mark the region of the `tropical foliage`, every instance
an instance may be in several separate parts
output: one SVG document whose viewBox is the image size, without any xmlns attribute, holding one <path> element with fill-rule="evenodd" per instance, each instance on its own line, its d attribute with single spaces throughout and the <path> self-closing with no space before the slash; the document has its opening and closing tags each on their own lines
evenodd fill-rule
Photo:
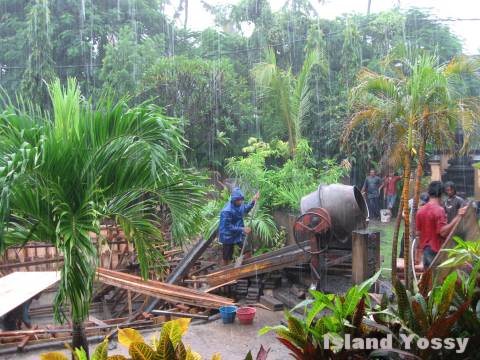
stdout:
<svg viewBox="0 0 480 360">
<path fill-rule="evenodd" d="M 134 97 L 129 104 L 138 104 L 151 98 L 171 116 L 182 117 L 186 128 L 186 138 L 194 151 L 188 151 L 187 159 L 202 166 L 221 168 L 226 158 L 241 154 L 241 147 L 250 136 L 261 138 L 268 142 L 276 138 L 288 141 L 288 133 L 284 124 L 285 113 L 278 111 L 278 103 L 270 101 L 252 79 L 252 69 L 272 63 L 274 54 L 276 74 L 290 78 L 287 89 L 294 89 L 301 81 L 310 104 L 302 114 L 301 132 L 309 142 L 315 157 L 342 159 L 348 156 L 352 166 L 353 181 L 358 184 L 363 180 L 366 168 L 383 155 L 383 149 L 371 146 L 368 133 L 364 127 L 355 131 L 351 154 L 344 154 L 339 147 L 345 118 L 349 115 L 348 90 L 355 85 L 355 76 L 362 65 L 377 73 L 381 68 L 381 61 L 391 49 L 403 43 L 437 53 L 442 64 L 462 53 L 461 43 L 444 24 L 435 20 L 427 10 L 395 10 L 379 13 L 346 15 L 330 20 L 319 18 L 307 0 L 293 0 L 277 11 L 273 11 L 268 0 L 243 0 L 230 5 L 211 6 L 204 2 L 204 6 L 213 14 L 217 27 L 193 32 L 182 20 L 179 26 L 175 22 L 187 13 L 188 6 L 153 0 L 137 1 L 134 6 L 128 1 L 104 1 L 0 0 L 0 84 L 10 95 L 19 90 L 35 103 L 48 107 L 47 83 L 56 75 L 64 82 L 69 77 L 76 77 L 85 96 L 94 98 L 106 89 L 111 89 L 120 98 L 128 94 Z M 321 66 L 314 65 L 305 79 L 301 75 L 313 52 L 320 55 L 316 60 Z M 478 92 L 478 81 L 467 80 L 468 88 L 471 94 Z M 175 16 L 166 16 L 168 3 L 175 8 Z M 221 131 L 230 139 L 228 148 L 223 145 Z M 265 49 L 271 49 L 269 57 L 265 56 Z M 297 113 L 289 106 L 291 115 Z"/>
<path fill-rule="evenodd" d="M 410 210 L 408 206 L 412 162 L 416 160 L 417 164 L 413 211 L 414 220 L 420 193 L 420 183 L 423 173 L 426 145 L 431 144 L 436 148 L 451 152 L 457 150 L 454 146 L 457 129 L 461 129 L 465 135 L 464 148 L 468 145 L 470 136 L 478 126 L 478 120 L 480 113 L 480 97 L 465 97 L 469 94 L 461 93 L 458 85 L 462 75 L 474 75 L 478 68 L 477 62 L 464 58 L 454 59 L 446 65 L 440 65 L 438 56 L 403 48 L 395 51 L 385 58 L 383 72 L 377 73 L 367 69 L 360 70 L 356 85 L 351 92 L 353 114 L 344 133 L 344 142 L 348 143 L 353 129 L 366 122 L 371 135 L 379 147 L 385 149 L 384 156 L 392 167 L 403 165 L 403 188 L 400 209 L 398 213 L 397 226 L 392 245 L 392 278 L 396 279 L 396 267 L 398 232 L 403 208 L 405 213 L 404 224 L 405 240 L 404 244 L 405 264 L 405 276 L 408 288 L 411 284 L 410 279 L 410 242 L 415 224 L 410 224 Z"/>
<path fill-rule="evenodd" d="M 168 321 L 162 327 L 160 334 L 153 338 L 152 344 L 148 344 L 137 330 L 130 328 L 123 328 L 118 330 L 118 342 L 127 349 L 130 356 L 129 358 L 122 355 L 108 355 L 109 340 L 107 336 L 96 348 L 91 357 L 88 356 L 83 349 L 74 349 L 74 360 L 142 360 L 147 359 L 170 360 L 201 360 L 202 358 L 199 354 L 183 343 L 182 337 L 188 330 L 190 319 L 180 318 L 180 319 Z M 45 353 L 41 355 L 41 360 L 67 360 L 68 358 L 60 352 Z M 221 360 L 220 354 L 215 354 L 211 360 Z"/>
<path fill-rule="evenodd" d="M 303 196 L 315 190 L 320 183 L 328 184 L 339 182 L 348 172 L 350 168 L 348 162 L 337 163 L 331 159 L 325 159 L 318 163 L 314 160 L 310 146 L 306 140 L 300 139 L 296 148 L 295 155 L 290 159 L 289 144 L 278 139 L 269 143 L 253 138 L 249 138 L 247 146 L 243 148 L 244 156 L 227 159 L 226 169 L 232 180 L 245 192 L 246 201 L 250 200 L 257 191 L 261 194 L 256 206 L 255 214 L 248 217 L 247 222 L 251 222 L 256 247 L 262 251 L 279 247 L 285 243 L 285 236 L 276 226 L 273 217 L 275 210 L 286 210 L 294 213 L 299 211 L 300 201 Z M 229 190 L 224 190 L 219 196 L 209 201 L 204 208 L 202 217 L 207 220 L 203 232 L 205 237 L 209 237 L 218 226 L 219 214 L 224 205 L 229 201 Z"/>
<path fill-rule="evenodd" d="M 299 304 L 290 312 L 286 312 L 287 326 L 268 326 L 261 330 L 260 335 L 274 330 L 280 342 L 290 349 L 295 359 L 342 359 L 350 356 L 391 358 L 398 355 L 402 358 L 443 359 L 456 358 L 455 350 L 450 351 L 433 347 L 423 348 L 418 347 L 416 340 L 420 338 L 441 340 L 450 337 L 469 338 L 461 358 L 467 358 L 476 354 L 475 345 L 478 338 L 479 315 L 478 311 L 480 284 L 478 277 L 479 262 L 475 266 L 459 273 L 453 271 L 442 281 L 434 281 L 431 269 L 426 272 L 413 292 L 408 292 L 400 281 L 396 282 L 394 288 L 394 298 L 390 299 L 384 294 L 379 303 L 373 304 L 368 292 L 378 278 L 379 273 L 365 282 L 349 289 L 345 295 L 326 294 L 310 290 L 312 299 L 306 300 Z M 391 336 L 393 348 L 389 350 L 369 350 L 361 347 L 348 349 L 343 346 L 346 334 L 352 338 L 384 340 L 387 335 Z M 304 316 L 300 318 L 293 315 L 293 310 L 305 308 Z M 405 352 L 405 338 L 413 339 L 411 348 Z M 325 339 L 328 339 L 329 347 L 325 347 Z"/>
<path fill-rule="evenodd" d="M 294 78 L 290 69 L 285 71 L 278 67 L 274 50 L 270 48 L 267 52 L 266 57 L 266 62 L 257 64 L 253 69 L 253 76 L 259 90 L 261 97 L 267 97 L 274 105 L 273 110 L 280 116 L 287 131 L 289 148 L 291 157 L 295 154 L 296 147 L 301 137 L 301 130 L 304 120 L 311 110 L 312 104 L 312 89 L 308 86 L 312 68 L 316 65 L 323 65 L 325 68 L 325 62 L 319 51 L 312 51 L 307 54 L 301 70 L 296 79 Z"/>
<path fill-rule="evenodd" d="M 306 300 L 297 305 L 293 310 L 304 308 L 304 320 L 294 316 L 290 311 L 285 313 L 288 325 L 268 326 L 260 330 L 259 334 L 264 334 L 270 331 L 274 331 L 282 343 L 292 351 L 296 359 L 318 359 L 345 358 L 346 350 L 334 351 L 333 347 L 324 348 L 325 337 L 329 338 L 332 344 L 343 344 L 346 333 L 357 336 L 376 336 L 372 329 L 368 330 L 362 323 L 370 303 L 368 292 L 381 273 L 377 274 L 360 285 L 353 286 L 345 295 L 326 294 L 310 289 L 312 299 Z M 358 355 L 369 355 L 362 352 L 358 351 Z M 354 352 L 349 352 L 352 356 Z"/>
<path fill-rule="evenodd" d="M 301 197 L 315 190 L 319 183 L 332 183 L 339 182 L 349 169 L 348 164 L 344 162 L 339 164 L 330 159 L 325 159 L 318 163 L 314 159 L 311 148 L 307 140 L 299 139 L 293 158 L 289 158 L 289 148 L 285 142 L 278 140 L 266 143 L 252 137 L 249 141 L 249 146 L 244 148 L 244 156 L 229 159 L 226 168 L 231 176 L 248 191 L 253 192 L 257 190 L 262 194 L 259 203 L 261 208 L 277 209 L 284 208 L 294 211 L 298 211 Z"/>
<path fill-rule="evenodd" d="M 54 304 L 56 318 L 61 321 L 65 319 L 64 305 L 70 304 L 73 324 L 80 327 L 87 317 L 98 255 L 90 235 L 99 233 L 102 222 L 109 220 L 121 225 L 127 240 L 134 243 L 143 276 L 147 275 L 149 268 L 157 267 L 159 254 L 152 245 L 164 239 L 159 224 L 158 206 L 163 204 L 167 208 L 173 240 L 180 242 L 196 230 L 204 196 L 200 177 L 181 167 L 179 162 L 186 144 L 177 120 L 165 116 L 159 107 L 146 103 L 141 106 L 129 107 L 124 99 L 116 103 L 106 97 L 95 106 L 81 97 L 77 83 L 70 79 L 65 89 L 58 80 L 49 87 L 52 105 L 51 113 L 43 112 L 26 102 L 19 109 L 6 102 L 0 113 L 0 181 L 1 187 L 0 250 L 12 245 L 24 245 L 28 240 L 49 242 L 59 249 L 65 259 L 61 268 L 61 280 Z"/>
</svg>

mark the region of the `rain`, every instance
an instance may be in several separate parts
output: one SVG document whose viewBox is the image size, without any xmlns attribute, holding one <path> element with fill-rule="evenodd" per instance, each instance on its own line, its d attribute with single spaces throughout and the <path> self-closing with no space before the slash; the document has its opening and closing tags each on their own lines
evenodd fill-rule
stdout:
<svg viewBox="0 0 480 360">
<path fill-rule="evenodd" d="M 0 358 L 11 359 L 75 359 L 139 358 L 192 359 L 255 359 L 414 358 L 474 358 L 480 326 L 478 272 L 480 268 L 480 44 L 475 4 L 465 0 L 453 2 L 393 0 L 0 0 Z"/>
</svg>

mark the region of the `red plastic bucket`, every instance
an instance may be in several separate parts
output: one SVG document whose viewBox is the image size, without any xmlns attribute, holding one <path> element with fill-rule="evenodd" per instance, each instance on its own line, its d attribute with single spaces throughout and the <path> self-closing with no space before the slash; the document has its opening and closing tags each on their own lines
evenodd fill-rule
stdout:
<svg viewBox="0 0 480 360">
<path fill-rule="evenodd" d="M 239 320 L 241 324 L 247 325 L 248 324 L 252 324 L 254 317 L 255 317 L 256 309 L 252 307 L 242 307 L 238 308 L 236 313 Z"/>
</svg>

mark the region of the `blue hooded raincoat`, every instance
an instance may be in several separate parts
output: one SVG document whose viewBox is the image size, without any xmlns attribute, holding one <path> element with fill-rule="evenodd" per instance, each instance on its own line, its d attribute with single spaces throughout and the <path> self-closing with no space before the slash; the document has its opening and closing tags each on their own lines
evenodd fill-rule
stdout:
<svg viewBox="0 0 480 360">
<path fill-rule="evenodd" d="M 244 236 L 243 230 L 244 228 L 244 224 L 243 217 L 254 207 L 254 202 L 245 205 L 244 203 L 239 206 L 235 206 L 235 200 L 244 199 L 244 196 L 242 192 L 239 188 L 234 188 L 231 195 L 230 200 L 224 207 L 220 213 L 219 234 L 219 239 L 222 244 L 231 244 L 242 243 Z"/>
</svg>

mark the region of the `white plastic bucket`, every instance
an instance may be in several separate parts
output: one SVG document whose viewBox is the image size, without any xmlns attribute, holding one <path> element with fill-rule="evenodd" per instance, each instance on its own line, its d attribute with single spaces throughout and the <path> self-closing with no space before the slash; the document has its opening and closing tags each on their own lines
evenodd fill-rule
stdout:
<svg viewBox="0 0 480 360">
<path fill-rule="evenodd" d="M 389 209 L 381 209 L 380 211 L 380 215 L 381 221 L 382 223 L 386 223 L 390 222 L 391 218 L 391 213 Z"/>
</svg>

